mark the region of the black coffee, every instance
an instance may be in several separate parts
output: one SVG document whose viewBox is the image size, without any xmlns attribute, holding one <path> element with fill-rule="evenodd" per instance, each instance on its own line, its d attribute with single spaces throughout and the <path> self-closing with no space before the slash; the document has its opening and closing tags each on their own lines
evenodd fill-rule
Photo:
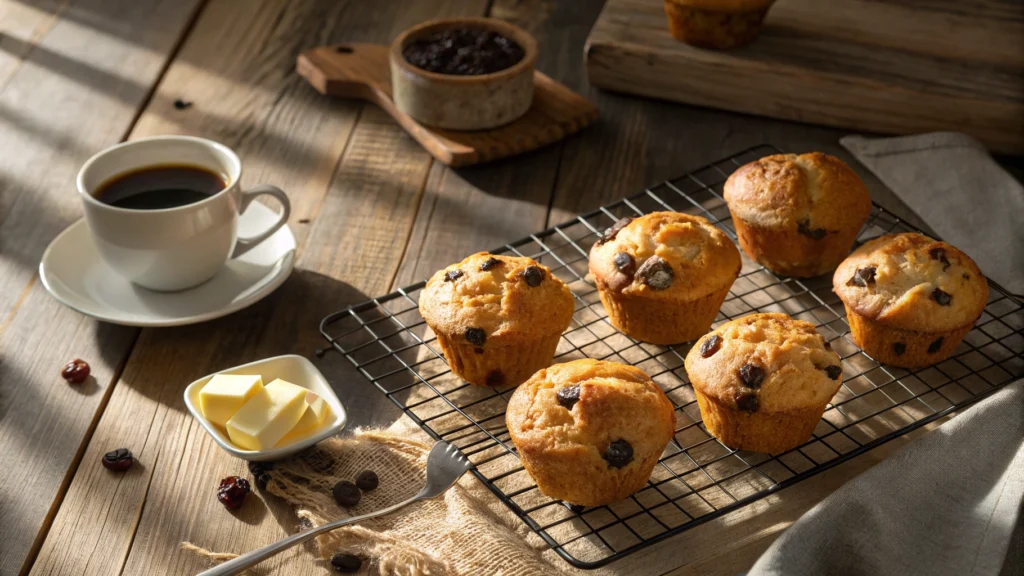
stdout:
<svg viewBox="0 0 1024 576">
<path fill-rule="evenodd" d="M 186 165 L 161 165 L 147 167 L 119 175 L 104 183 L 96 190 L 95 197 L 103 203 L 120 208 L 138 210 L 155 210 L 179 207 L 201 201 L 225 189 L 226 185 L 225 179 L 220 175 L 201 167 Z"/>
</svg>

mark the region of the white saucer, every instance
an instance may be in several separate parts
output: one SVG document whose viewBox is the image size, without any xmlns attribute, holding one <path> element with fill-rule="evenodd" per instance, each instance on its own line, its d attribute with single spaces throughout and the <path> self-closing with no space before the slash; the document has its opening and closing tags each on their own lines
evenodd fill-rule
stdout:
<svg viewBox="0 0 1024 576">
<path fill-rule="evenodd" d="M 237 259 L 230 260 L 216 276 L 195 288 L 177 292 L 156 292 L 134 285 L 110 269 L 101 259 L 84 220 L 73 224 L 56 237 L 44 253 L 39 270 L 43 285 L 58 301 L 84 314 L 103 321 L 124 325 L 144 327 L 176 326 L 196 323 L 221 317 L 251 305 L 271 293 L 289 277 L 294 265 L 296 241 L 288 226 L 284 226 L 269 238 Z M 239 235 L 252 235 L 276 222 L 277 212 L 258 202 L 253 202 L 239 219 Z"/>
</svg>

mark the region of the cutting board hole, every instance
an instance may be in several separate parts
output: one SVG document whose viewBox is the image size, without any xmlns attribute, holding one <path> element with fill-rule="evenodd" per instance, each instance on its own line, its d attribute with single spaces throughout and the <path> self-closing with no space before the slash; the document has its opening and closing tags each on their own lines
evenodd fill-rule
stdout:
<svg viewBox="0 0 1024 576">
<path fill-rule="evenodd" d="M 352 47 L 343 45 L 341 45 L 334 48 L 337 53 L 346 54 L 350 54 L 354 51 Z"/>
</svg>

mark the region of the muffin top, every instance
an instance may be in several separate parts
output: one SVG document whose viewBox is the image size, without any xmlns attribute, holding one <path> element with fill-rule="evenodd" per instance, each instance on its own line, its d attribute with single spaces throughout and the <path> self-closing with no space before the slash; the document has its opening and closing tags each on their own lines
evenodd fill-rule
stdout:
<svg viewBox="0 0 1024 576">
<path fill-rule="evenodd" d="M 868 191 L 856 173 L 840 159 L 820 152 L 804 154 L 781 154 L 768 156 L 740 167 L 728 179 L 724 188 L 724 198 L 732 214 L 748 224 L 774 230 L 793 230 L 810 238 L 819 239 L 831 232 L 853 228 L 859 229 L 870 215 L 871 201 Z"/>
<path fill-rule="evenodd" d="M 741 268 L 739 252 L 731 240 L 704 218 L 677 212 L 654 212 L 634 219 L 624 218 L 607 230 L 591 249 L 589 263 L 590 271 L 598 283 L 611 290 L 627 295 L 641 295 L 652 298 L 696 299 L 718 291 L 732 284 Z"/>
<path fill-rule="evenodd" d="M 773 4 L 775 0 L 672 0 L 674 3 L 698 9 L 720 12 L 741 12 L 757 10 L 764 10 Z"/>
<path fill-rule="evenodd" d="M 626 471 L 633 462 L 644 459 L 638 455 L 660 454 L 674 433 L 675 421 L 674 408 L 660 387 L 638 368 L 618 363 L 588 359 L 582 359 L 552 366 L 541 370 L 515 390 L 506 412 L 506 421 L 515 444 L 521 451 L 544 452 L 552 457 L 567 456 L 590 458 L 601 470 L 620 469 Z"/>
<path fill-rule="evenodd" d="M 436 272 L 427 283 L 419 299 L 419 310 L 432 329 L 450 334 L 464 334 L 478 345 L 483 345 L 483 340 L 513 336 L 545 335 L 563 331 L 571 321 L 574 309 L 573 297 L 568 287 L 547 268 L 530 258 L 509 256 L 479 252 L 458 263 Z M 469 330 L 479 331 L 470 337 Z"/>
<path fill-rule="evenodd" d="M 749 412 L 761 411 L 778 412 L 798 410 L 826 404 L 838 390 L 842 380 L 841 360 L 811 323 L 794 319 L 785 314 L 766 313 L 749 315 L 726 323 L 698 340 L 685 358 L 685 367 L 694 387 L 726 406 Z"/>
<path fill-rule="evenodd" d="M 917 233 L 906 233 L 879 237 L 865 243 L 844 260 L 833 275 L 833 290 L 846 305 L 868 319 L 899 329 L 932 332 L 951 330 L 971 324 L 981 315 L 988 298 L 988 284 L 977 265 L 964 253 L 951 245 Z"/>
</svg>

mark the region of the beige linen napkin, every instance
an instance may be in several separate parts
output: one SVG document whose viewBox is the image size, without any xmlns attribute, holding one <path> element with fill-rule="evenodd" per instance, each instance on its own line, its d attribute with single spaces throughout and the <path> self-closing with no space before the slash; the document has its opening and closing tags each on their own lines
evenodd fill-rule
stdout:
<svg viewBox="0 0 1024 576">
<path fill-rule="evenodd" d="M 1024 559 L 1018 555 L 1022 547 L 1021 510 L 1024 499 L 1024 381 L 1016 381 L 906 447 L 835 491 L 783 533 L 758 560 L 748 576 L 816 575 L 887 576 L 1016 576 L 1024 572 Z"/>
<path fill-rule="evenodd" d="M 1015 294 L 1024 294 L 1024 187 L 996 163 L 981 144 L 964 133 L 939 132 L 902 137 L 871 139 L 860 136 L 846 136 L 839 142 L 894 192 L 943 239 L 964 251 L 978 263 L 982 272 Z"/>
</svg>

